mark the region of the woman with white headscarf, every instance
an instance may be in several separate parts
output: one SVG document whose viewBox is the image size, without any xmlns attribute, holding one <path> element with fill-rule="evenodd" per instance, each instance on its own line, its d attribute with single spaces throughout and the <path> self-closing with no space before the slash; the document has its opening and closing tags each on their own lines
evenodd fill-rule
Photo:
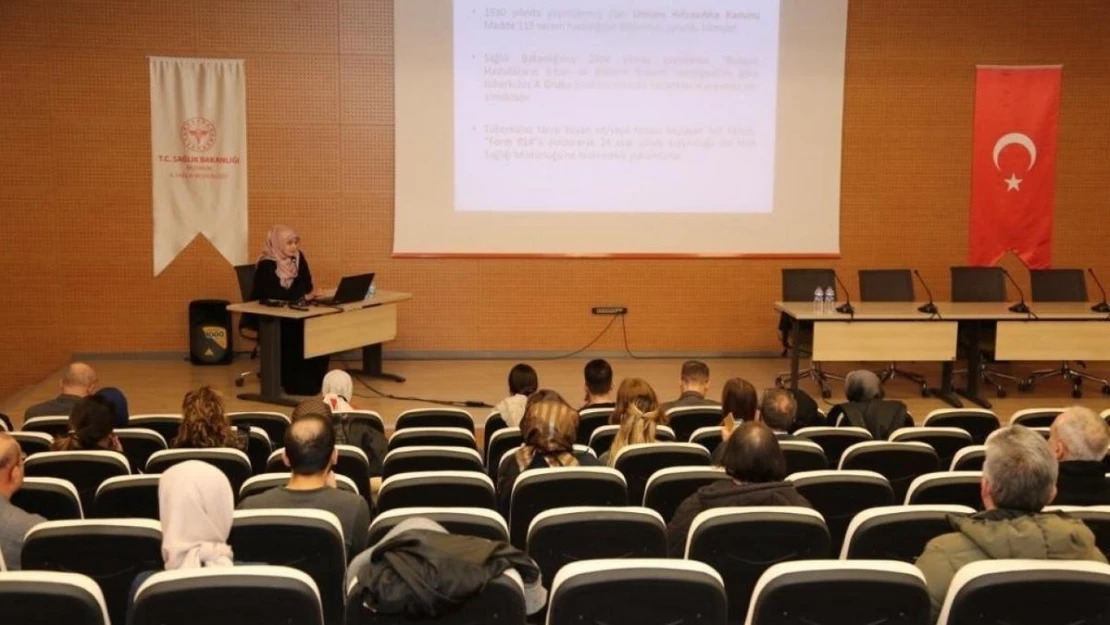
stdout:
<svg viewBox="0 0 1110 625">
<path fill-rule="evenodd" d="M 322 400 L 329 405 L 333 413 L 345 413 L 353 410 L 350 402 L 353 396 L 353 382 L 351 377 L 347 372 L 340 369 L 333 369 L 324 376 L 321 389 Z"/>
<path fill-rule="evenodd" d="M 163 473 L 159 481 L 159 511 L 163 533 L 162 552 L 166 570 L 190 568 L 233 566 L 233 552 L 227 541 L 231 529 L 234 507 L 234 499 L 229 481 L 221 471 L 208 463 L 193 460 L 175 465 Z"/>
</svg>

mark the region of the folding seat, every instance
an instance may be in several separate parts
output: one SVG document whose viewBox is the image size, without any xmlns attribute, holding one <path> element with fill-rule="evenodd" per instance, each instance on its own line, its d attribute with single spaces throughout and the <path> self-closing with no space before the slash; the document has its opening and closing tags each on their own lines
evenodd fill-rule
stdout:
<svg viewBox="0 0 1110 625">
<path fill-rule="evenodd" d="M 277 441 L 279 445 L 283 445 L 286 431 L 291 424 L 291 418 L 283 413 L 270 411 L 226 412 L 230 424 L 237 427 L 257 427 L 265 431 L 271 442 Z"/>
<path fill-rule="evenodd" d="M 238 561 L 260 564 L 287 566 L 303 572 L 316 582 L 326 623 L 342 623 L 345 600 L 344 579 L 348 559 L 341 522 L 334 513 L 315 509 L 254 509 L 235 511 L 228 543 Z M 361 544 L 355 548 L 361 552 Z"/>
<path fill-rule="evenodd" d="M 252 470 L 252 474 L 257 475 L 265 472 L 268 459 L 273 450 L 272 440 L 266 430 L 256 426 L 250 426 L 248 434 L 248 444 L 246 452 L 250 462 Z"/>
<path fill-rule="evenodd" d="M 893 505 L 894 499 L 889 481 L 881 475 L 870 471 L 827 470 L 792 474 L 787 477 L 801 495 L 806 498 L 823 517 L 829 530 L 831 545 L 830 553 L 839 553 L 848 526 L 853 517 L 861 511 L 872 507 Z"/>
<path fill-rule="evenodd" d="M 490 448 L 491 437 L 497 432 L 501 430 L 509 427 L 507 423 L 498 411 L 492 411 L 485 419 L 483 427 L 483 445 L 482 449 L 486 452 L 488 460 L 488 452 Z"/>
<path fill-rule="evenodd" d="M 459 447 L 415 446 L 404 447 L 388 452 L 383 462 L 383 480 L 401 473 L 419 471 L 473 471 L 484 472 L 481 457 L 476 450 Z"/>
<path fill-rule="evenodd" d="M 129 594 L 133 581 L 139 573 L 163 569 L 161 549 L 162 535 L 159 522 L 147 519 L 111 519 L 97 520 L 50 521 L 33 527 L 26 535 L 21 557 L 22 569 L 79 573 L 88 576 L 98 584 L 103 594 L 111 622 L 125 624 Z"/>
<path fill-rule="evenodd" d="M 24 462 L 25 474 L 29 477 L 54 477 L 69 481 L 76 487 L 80 497 L 82 509 L 92 510 L 96 490 L 103 481 L 111 477 L 131 474 L 127 458 L 119 452 L 99 451 L 58 451 L 42 452 L 29 457 Z"/>
<path fill-rule="evenodd" d="M 42 416 L 32 417 L 24 421 L 20 431 L 27 432 L 37 432 L 44 433 L 56 438 L 65 436 L 69 430 L 69 419 L 68 415 L 50 415 L 48 416 Z"/>
<path fill-rule="evenodd" d="M 0 573 L 0 603 L 3 607 L 0 622 L 6 624 L 47 625 L 57 624 L 76 625 L 111 625 L 103 594 L 95 581 L 82 574 L 48 571 L 11 571 Z"/>
<path fill-rule="evenodd" d="M 523 444 L 523 437 L 518 427 L 506 427 L 499 430 L 489 437 L 485 450 L 488 474 L 492 479 L 496 480 L 499 471 L 500 461 L 507 452 L 516 449 Z"/>
<path fill-rule="evenodd" d="M 581 506 L 550 509 L 540 513 L 531 522 L 527 535 L 527 553 L 539 565 L 544 580 L 553 580 L 560 569 L 571 562 L 609 558 L 664 558 L 667 554 L 666 524 L 663 518 L 655 511 L 640 507 L 610 507 Z"/>
<path fill-rule="evenodd" d="M 940 468 L 947 468 L 955 455 L 959 450 L 972 445 L 972 439 L 969 433 L 959 428 L 951 427 L 909 427 L 895 430 L 888 439 L 892 442 L 921 442 L 930 445 L 938 455 L 938 460 Z"/>
<path fill-rule="evenodd" d="M 877 472 L 887 478 L 894 492 L 895 501 L 901 501 L 913 479 L 924 474 L 937 471 L 939 467 L 937 453 L 927 444 L 916 442 L 904 442 L 872 441 L 855 444 L 846 450 L 841 458 L 839 470 L 865 470 Z"/>
<path fill-rule="evenodd" d="M 128 422 L 128 426 L 132 428 L 142 428 L 151 429 L 159 433 L 164 439 L 168 445 L 172 445 L 176 437 L 183 422 L 183 416 L 180 414 L 139 414 L 137 415 L 131 415 Z"/>
<path fill-rule="evenodd" d="M 786 460 L 787 472 L 792 473 L 828 469 L 828 463 L 822 447 L 816 443 L 808 440 L 783 440 L 778 442 Z"/>
<path fill-rule="evenodd" d="M 664 422 L 674 430 L 678 441 L 687 442 L 694 431 L 703 427 L 720 426 L 723 418 L 721 406 L 677 406 L 666 411 Z"/>
<path fill-rule="evenodd" d="M 583 467 L 579 466 L 523 471 L 514 483 L 511 495 L 509 522 L 511 544 L 523 550 L 526 546 L 527 532 L 534 518 L 544 511 L 556 508 L 572 506 L 626 506 L 629 500 L 624 476 L 614 469 L 606 467 Z M 439 505 L 432 502 L 424 505 Z"/>
<path fill-rule="evenodd" d="M 128 625 L 158 625 L 194 623 L 208 625 L 270 625 L 277 623 L 304 625 L 324 625 L 319 592 L 313 580 L 303 572 L 286 566 L 246 566 L 181 569 L 157 573 L 148 578 L 139 586 L 127 621 Z"/>
<path fill-rule="evenodd" d="M 242 485 L 252 474 L 252 469 L 249 457 L 244 452 L 237 449 L 225 448 L 209 448 L 207 449 L 171 449 L 157 452 L 150 457 L 146 467 L 146 473 L 163 473 L 171 467 L 182 462 L 190 460 L 199 460 L 212 465 L 221 470 L 229 480 L 233 493 L 237 494 Z"/>
<path fill-rule="evenodd" d="M 1059 408 L 1033 408 L 1017 410 L 1011 416 L 1009 425 L 1021 425 L 1032 428 L 1037 427 L 1047 427 L 1051 426 L 1056 417 L 1065 410 L 1062 406 Z"/>
<path fill-rule="evenodd" d="M 981 471 L 985 460 L 985 445 L 972 445 L 960 449 L 953 457 L 949 470 L 952 471 L 968 471 L 972 470 Z"/>
<path fill-rule="evenodd" d="M 938 625 L 953 625 L 965 623 L 1003 623 L 1017 625 L 1065 624 L 1072 625 L 1100 625 L 1110 622 L 1110 565 L 1101 562 L 1045 560 L 985 560 L 967 564 L 958 570 L 952 580 L 938 619 Z"/>
<path fill-rule="evenodd" d="M 49 520 L 71 520 L 83 518 L 84 512 L 78 491 L 72 483 L 65 479 L 46 477 L 26 477 L 20 490 L 13 494 L 10 502 L 26 512 L 42 516 Z"/>
<path fill-rule="evenodd" d="M 731 479 L 721 468 L 680 466 L 661 469 L 652 474 L 645 486 L 643 505 L 657 512 L 666 520 L 670 520 L 681 503 L 700 488 L 717 481 Z"/>
<path fill-rule="evenodd" d="M 724 582 L 728 599 L 729 623 L 739 623 L 744 621 L 753 590 L 761 575 L 772 565 L 780 562 L 828 558 L 830 553 L 830 540 L 828 530 L 820 514 L 812 509 L 797 507 L 721 507 L 703 511 L 695 517 L 687 536 L 685 558 L 707 564 L 720 574 Z"/>
<path fill-rule="evenodd" d="M 408 615 L 389 615 L 376 612 L 367 607 L 363 589 L 358 586 L 357 580 L 352 578 L 347 589 L 345 625 L 526 625 L 526 604 L 523 585 L 519 576 L 513 568 L 507 572 L 489 581 L 479 594 L 468 599 L 451 613 L 431 618 L 419 618 Z"/>
<path fill-rule="evenodd" d="M 624 475 L 627 483 L 629 501 L 636 502 L 642 501 L 647 481 L 656 470 L 677 466 L 710 466 L 710 453 L 700 445 L 689 443 L 647 443 L 630 445 L 620 448 L 615 459 L 614 467 Z"/>
<path fill-rule="evenodd" d="M 699 428 L 692 433 L 689 439 L 689 442 L 702 445 L 712 454 L 722 441 L 722 434 L 720 425 Z"/>
<path fill-rule="evenodd" d="M 936 504 L 960 505 L 979 510 L 983 507 L 980 491 L 982 471 L 946 471 L 926 474 L 918 477 L 911 483 L 905 498 L 905 505 Z"/>
<path fill-rule="evenodd" d="M 1062 512 L 1072 517 L 1080 519 L 1094 534 L 1097 546 L 1110 560 L 1110 506 L 1104 505 L 1100 506 L 1046 506 L 1044 512 L 1054 511 Z"/>
<path fill-rule="evenodd" d="M 368 533 L 367 548 L 377 543 L 390 530 L 404 520 L 417 517 L 429 519 L 437 523 L 453 534 L 459 534 L 506 542 L 509 540 L 508 526 L 500 514 L 490 509 L 461 507 L 449 508 L 427 507 L 409 507 L 390 510 L 376 515 L 371 523 Z"/>
<path fill-rule="evenodd" d="M 954 531 L 950 521 L 951 517 L 967 516 L 976 512 L 973 508 L 955 505 L 915 505 L 911 506 L 884 506 L 863 510 L 853 518 L 848 528 L 839 559 L 868 560 L 895 560 L 914 563 L 928 542 L 938 536 Z"/>
<path fill-rule="evenodd" d="M 388 448 L 391 451 L 398 448 L 409 446 L 459 446 L 477 450 L 476 441 L 472 432 L 462 428 L 448 427 L 410 427 L 402 430 L 396 430 L 389 439 Z"/>
<path fill-rule="evenodd" d="M 291 471 L 266 473 L 250 477 L 241 487 L 238 496 L 240 501 L 252 496 L 276 487 L 284 487 L 289 481 L 291 477 Z M 349 477 L 337 474 L 335 477 L 337 488 L 353 493 L 358 494 L 357 486 Z"/>
<path fill-rule="evenodd" d="M 473 417 L 465 410 L 458 408 L 442 407 L 438 408 L 421 408 L 406 410 L 399 414 L 394 425 L 394 433 L 401 430 L 415 427 L 426 428 L 459 428 L 467 430 L 473 435 L 475 429 Z"/>
<path fill-rule="evenodd" d="M 435 471 L 403 473 L 383 481 L 377 500 L 377 509 L 379 513 L 399 508 L 414 507 L 480 507 L 496 509 L 496 500 L 493 482 L 484 474 L 471 471 Z"/>
<path fill-rule="evenodd" d="M 579 421 L 576 433 L 576 443 L 589 445 L 594 431 L 600 427 L 608 424 L 611 416 L 613 412 L 613 408 L 602 407 L 597 408 L 585 408 L 579 412 Z"/>
<path fill-rule="evenodd" d="M 593 431 L 588 447 L 593 453 L 594 457 L 599 457 L 609 452 L 613 442 L 619 430 L 620 425 L 601 425 Z M 657 426 L 655 440 L 663 442 L 675 442 L 676 437 L 673 431 L 666 426 Z"/>
<path fill-rule="evenodd" d="M 146 428 L 129 428 L 114 429 L 114 431 L 120 442 L 124 454 L 128 459 L 132 473 L 139 473 L 144 470 L 151 455 L 158 451 L 168 449 L 167 441 L 156 431 Z"/>
<path fill-rule="evenodd" d="M 343 422 L 348 423 L 359 422 L 377 430 L 384 436 L 385 434 L 385 427 L 384 422 L 379 413 L 371 410 L 353 410 L 349 411 L 332 413 L 338 415 Z M 271 440 L 275 446 L 282 446 L 284 443 L 283 439 Z"/>
<path fill-rule="evenodd" d="M 843 452 L 849 447 L 857 443 L 874 440 L 868 429 L 857 427 L 846 427 L 815 426 L 798 429 L 793 435 L 808 439 L 820 445 L 824 451 L 830 466 L 838 466 Z"/>
<path fill-rule="evenodd" d="M 642 625 L 646 623 L 666 623 L 688 625 L 724 625 L 727 620 L 727 603 L 724 584 L 719 574 L 706 564 L 694 561 L 670 559 L 603 559 L 575 562 L 564 566 L 555 577 L 550 589 L 547 625 L 581 625 L 585 623 L 603 623 L 607 625 Z"/>
<path fill-rule="evenodd" d="M 19 445 L 22 453 L 26 456 L 30 456 L 34 454 L 51 450 L 55 438 L 49 434 L 42 432 L 34 432 L 16 431 L 8 433 Z"/>
<path fill-rule="evenodd" d="M 747 625 L 797 625 L 815 623 L 826 625 L 848 625 L 868 623 L 894 623 L 908 625 L 924 625 L 929 623 L 931 604 L 924 576 L 915 566 L 903 562 L 870 560 L 810 560 L 777 564 L 768 569 L 758 581 L 748 609 Z"/>
<path fill-rule="evenodd" d="M 934 410 L 927 414 L 923 423 L 924 427 L 957 427 L 966 431 L 971 435 L 974 445 L 984 444 L 989 434 L 1000 427 L 999 419 L 995 413 L 988 409 L 951 408 Z"/>
<path fill-rule="evenodd" d="M 138 518 L 160 520 L 159 510 L 158 487 L 160 478 L 159 474 L 117 476 L 107 479 L 97 488 L 90 518 Z"/>
</svg>

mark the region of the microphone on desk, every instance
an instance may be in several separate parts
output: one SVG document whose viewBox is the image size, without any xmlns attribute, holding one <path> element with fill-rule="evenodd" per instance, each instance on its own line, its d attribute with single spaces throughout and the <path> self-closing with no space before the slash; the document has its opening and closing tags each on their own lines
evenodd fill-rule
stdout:
<svg viewBox="0 0 1110 625">
<path fill-rule="evenodd" d="M 1093 312 L 1110 313 L 1110 303 L 1107 302 L 1107 294 L 1097 276 L 1092 268 L 1088 268 L 1087 271 L 1094 281 L 1101 293 L 1101 301 L 1090 308 Z"/>
<path fill-rule="evenodd" d="M 839 284 L 843 291 L 845 296 L 845 302 L 836 308 L 836 312 L 844 314 L 852 315 L 854 316 L 855 311 L 850 300 L 850 295 L 847 286 L 844 284 L 835 271 L 833 271 L 833 275 L 836 282 Z"/>
<path fill-rule="evenodd" d="M 938 314 L 938 309 L 934 302 L 933 296 L 930 289 L 918 270 L 914 268 L 913 273 L 922 285 L 926 292 L 928 297 L 928 302 L 919 307 L 918 306 L 918 311 L 923 313 L 935 315 Z"/>
<path fill-rule="evenodd" d="M 1018 291 L 1020 301 L 1010 306 L 1008 310 L 1015 313 L 1031 313 L 1030 309 L 1026 303 L 1024 293 L 1023 291 L 1016 281 L 1004 267 L 999 267 L 999 268 L 1009 281 Z"/>
</svg>

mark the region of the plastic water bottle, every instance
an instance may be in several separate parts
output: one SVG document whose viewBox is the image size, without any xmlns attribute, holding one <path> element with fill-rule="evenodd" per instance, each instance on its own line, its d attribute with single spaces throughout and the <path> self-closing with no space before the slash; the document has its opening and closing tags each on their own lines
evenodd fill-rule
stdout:
<svg viewBox="0 0 1110 625">
<path fill-rule="evenodd" d="M 818 286 L 815 290 L 814 295 L 814 314 L 824 314 L 823 299 L 823 294 L 824 292 L 822 288 Z"/>
<path fill-rule="evenodd" d="M 373 283 L 369 286 L 365 300 L 366 299 L 372 299 L 374 296 L 376 292 L 376 287 Z"/>
<path fill-rule="evenodd" d="M 824 296 L 825 313 L 830 314 L 834 312 L 835 308 L 835 293 L 831 285 L 825 289 Z"/>
</svg>

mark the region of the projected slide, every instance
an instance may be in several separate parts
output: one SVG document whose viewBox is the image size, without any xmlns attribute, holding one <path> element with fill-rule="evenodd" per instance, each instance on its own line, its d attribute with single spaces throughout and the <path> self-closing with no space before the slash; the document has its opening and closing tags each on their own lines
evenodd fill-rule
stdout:
<svg viewBox="0 0 1110 625">
<path fill-rule="evenodd" d="M 539 3 L 532 0 L 455 0 L 453 17 L 455 210 L 462 211 L 668 212 L 743 213 L 771 212 L 773 205 L 779 15 L 779 0 L 755 3 L 712 0 L 640 0 L 606 3 L 591 0 L 565 0 Z"/>
</svg>

